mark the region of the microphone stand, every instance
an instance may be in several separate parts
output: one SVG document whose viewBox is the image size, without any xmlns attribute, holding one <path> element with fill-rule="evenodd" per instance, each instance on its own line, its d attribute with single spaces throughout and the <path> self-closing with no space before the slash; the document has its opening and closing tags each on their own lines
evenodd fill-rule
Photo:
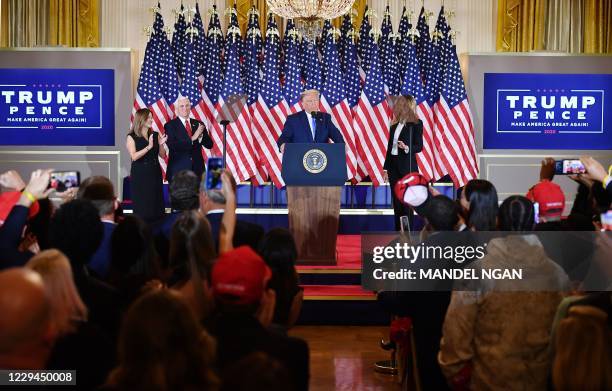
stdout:
<svg viewBox="0 0 612 391">
<path fill-rule="evenodd" d="M 223 120 L 219 122 L 223 127 L 223 168 L 226 168 L 226 157 L 227 151 L 226 153 L 227 133 L 227 125 L 231 122 L 228 120 Z"/>
<path fill-rule="evenodd" d="M 413 172 L 412 162 L 413 148 L 413 128 L 411 125 L 409 128 L 409 149 L 408 153 L 409 161 L 409 168 L 410 172 Z M 412 207 L 409 207 L 408 226 L 408 233 L 411 234 L 411 227 L 413 219 L 414 212 Z"/>
</svg>

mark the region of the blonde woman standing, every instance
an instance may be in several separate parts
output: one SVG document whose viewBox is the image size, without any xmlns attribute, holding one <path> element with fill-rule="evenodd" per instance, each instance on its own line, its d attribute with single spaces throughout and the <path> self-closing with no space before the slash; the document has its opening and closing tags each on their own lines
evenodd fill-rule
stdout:
<svg viewBox="0 0 612 391">
<path fill-rule="evenodd" d="M 390 128 L 390 135 L 384 165 L 384 171 L 383 175 L 386 181 L 390 182 L 395 219 L 395 230 L 400 231 L 400 216 L 408 216 L 412 223 L 412 212 L 409 207 L 404 205 L 401 201 L 397 199 L 393 190 L 397 182 L 403 177 L 411 172 L 419 172 L 415 154 L 421 152 L 423 143 L 423 125 L 416 113 L 416 100 L 411 96 L 400 96 L 395 100 L 394 109 L 394 122 Z"/>
</svg>

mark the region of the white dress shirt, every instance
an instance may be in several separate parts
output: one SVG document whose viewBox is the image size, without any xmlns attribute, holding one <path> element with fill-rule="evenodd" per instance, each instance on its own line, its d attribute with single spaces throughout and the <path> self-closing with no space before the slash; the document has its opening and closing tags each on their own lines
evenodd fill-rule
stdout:
<svg viewBox="0 0 612 391">
<path fill-rule="evenodd" d="M 315 129 L 313 126 L 313 117 L 311 113 L 307 112 L 306 111 L 307 118 L 310 128 L 313 140 L 315 140 Z"/>
<path fill-rule="evenodd" d="M 403 123 L 398 123 L 395 129 L 393 136 L 393 142 L 392 146 L 391 155 L 397 156 L 398 154 L 398 140 L 402 130 L 405 124 Z M 405 150 L 405 154 L 409 151 Z"/>
</svg>

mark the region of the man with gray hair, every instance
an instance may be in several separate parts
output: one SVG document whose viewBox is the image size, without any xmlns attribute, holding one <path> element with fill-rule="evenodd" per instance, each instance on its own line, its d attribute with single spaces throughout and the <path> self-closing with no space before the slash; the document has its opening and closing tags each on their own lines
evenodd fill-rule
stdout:
<svg viewBox="0 0 612 391">
<path fill-rule="evenodd" d="M 176 104 L 177 117 L 171 120 L 164 125 L 165 132 L 168 137 L 167 144 L 169 152 L 168 164 L 166 174 L 168 181 L 171 182 L 174 175 L 180 171 L 185 169 L 193 171 L 200 178 L 204 170 L 203 148 L 211 149 L 213 146 L 213 142 L 204 125 L 201 121 L 190 117 L 191 111 L 191 104 L 188 97 L 180 96 Z"/>
<path fill-rule="evenodd" d="M 301 103 L 304 110 L 288 116 L 281 135 L 277 141 L 280 151 L 284 152 L 285 143 L 327 143 L 330 138 L 335 143 L 345 143 L 342 135 L 333 122 L 330 114 L 319 111 L 320 97 L 319 91 L 315 89 L 311 89 L 302 92 L 301 97 Z"/>
<path fill-rule="evenodd" d="M 226 199 L 222 191 L 218 189 L 207 189 L 205 177 L 200 184 L 200 192 L 199 197 L 200 207 L 200 211 L 209 221 L 214 240 L 218 248 L 220 226 L 225 210 Z M 259 240 L 263 237 L 264 231 L 260 225 L 244 221 L 237 220 L 233 240 L 234 248 L 243 245 L 247 245 L 256 250 L 258 246 Z"/>
</svg>

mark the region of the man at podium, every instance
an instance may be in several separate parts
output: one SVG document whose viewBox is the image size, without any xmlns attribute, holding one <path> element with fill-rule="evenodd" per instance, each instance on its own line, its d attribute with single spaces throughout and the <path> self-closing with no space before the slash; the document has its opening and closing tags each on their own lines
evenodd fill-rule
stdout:
<svg viewBox="0 0 612 391">
<path fill-rule="evenodd" d="M 341 133 L 333 123 L 330 114 L 321 112 L 319 110 L 320 92 L 314 88 L 301 93 L 301 100 L 303 111 L 288 116 L 283 129 L 282 133 L 277 141 L 280 151 L 284 153 L 284 147 L 285 143 L 327 143 L 330 138 L 335 143 L 345 143 Z"/>
</svg>

